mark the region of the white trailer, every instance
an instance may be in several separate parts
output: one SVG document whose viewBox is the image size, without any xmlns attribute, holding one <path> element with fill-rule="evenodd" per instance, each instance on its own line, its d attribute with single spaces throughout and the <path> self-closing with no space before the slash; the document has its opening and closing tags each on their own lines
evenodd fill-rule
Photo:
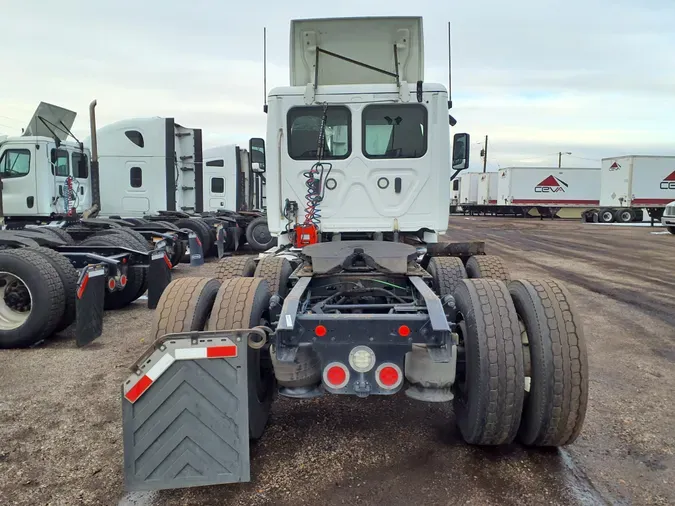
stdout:
<svg viewBox="0 0 675 506">
<path fill-rule="evenodd" d="M 675 199 L 675 156 L 638 156 L 633 155 L 602 159 L 601 185 L 599 209 L 593 209 L 585 214 L 585 220 L 608 223 L 616 221 L 624 223 L 643 220 L 643 210 L 646 210 L 652 220 L 661 221 L 665 207 Z"/>
<path fill-rule="evenodd" d="M 498 173 L 494 172 L 487 172 L 482 174 L 481 174 L 478 180 L 477 201 L 478 205 L 485 206 L 497 205 L 498 189 Z"/>
<path fill-rule="evenodd" d="M 460 181 L 459 188 L 459 205 L 463 208 L 470 206 L 477 205 L 478 201 L 478 187 L 479 179 L 482 173 L 472 172 L 465 173 L 459 176 Z"/>
</svg>

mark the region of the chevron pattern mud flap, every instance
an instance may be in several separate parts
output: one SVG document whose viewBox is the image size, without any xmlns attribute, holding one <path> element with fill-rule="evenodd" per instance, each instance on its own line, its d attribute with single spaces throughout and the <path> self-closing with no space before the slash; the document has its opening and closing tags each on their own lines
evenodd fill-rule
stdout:
<svg viewBox="0 0 675 506">
<path fill-rule="evenodd" d="M 168 489 L 250 481 L 246 336 L 211 331 L 206 339 L 202 333 L 186 337 L 165 336 L 143 360 L 135 373 L 122 385 L 125 485 L 129 491 Z"/>
</svg>

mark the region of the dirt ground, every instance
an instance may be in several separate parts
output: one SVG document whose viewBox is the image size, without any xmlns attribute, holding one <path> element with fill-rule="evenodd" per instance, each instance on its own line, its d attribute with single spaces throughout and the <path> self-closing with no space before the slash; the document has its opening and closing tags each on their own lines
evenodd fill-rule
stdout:
<svg viewBox="0 0 675 506">
<path fill-rule="evenodd" d="M 0 351 L 0 505 L 167 505 L 430 504 L 675 504 L 675 236 L 658 234 L 645 227 L 614 227 L 549 220 L 463 217 L 452 217 L 447 238 L 457 240 L 486 238 L 489 254 L 501 254 L 509 264 L 514 278 L 553 277 L 566 282 L 584 319 L 590 366 L 590 398 L 584 431 L 577 442 L 561 451 L 533 451 L 517 445 L 491 450 L 464 445 L 455 427 L 451 405 L 418 403 L 404 396 L 360 398 L 328 396 L 309 401 L 279 400 L 274 406 L 268 430 L 262 440 L 252 448 L 252 483 L 131 495 L 123 490 L 120 388 L 130 365 L 147 344 L 152 314 L 140 300 L 128 309 L 106 313 L 104 334 L 90 346 L 77 350 L 71 337 L 64 335 L 33 349 Z M 214 263 L 195 270 L 181 265 L 173 276 L 213 274 Z"/>
</svg>

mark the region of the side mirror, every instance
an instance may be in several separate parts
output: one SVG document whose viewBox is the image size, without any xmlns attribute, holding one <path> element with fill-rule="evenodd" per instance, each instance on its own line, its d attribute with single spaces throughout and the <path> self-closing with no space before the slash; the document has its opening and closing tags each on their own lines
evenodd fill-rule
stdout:
<svg viewBox="0 0 675 506">
<path fill-rule="evenodd" d="M 265 141 L 261 138 L 251 138 L 249 141 L 249 167 L 251 171 L 258 172 L 265 172 L 265 163 L 266 159 L 265 154 Z"/>
<path fill-rule="evenodd" d="M 456 133 L 453 138 L 452 169 L 459 171 L 467 169 L 469 166 L 470 142 L 470 136 L 466 133 Z"/>
</svg>

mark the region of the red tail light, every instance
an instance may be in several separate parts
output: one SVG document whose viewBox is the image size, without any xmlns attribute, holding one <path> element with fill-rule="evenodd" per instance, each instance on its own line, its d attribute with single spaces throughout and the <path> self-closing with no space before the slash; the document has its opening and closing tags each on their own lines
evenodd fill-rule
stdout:
<svg viewBox="0 0 675 506">
<path fill-rule="evenodd" d="M 349 371 L 345 365 L 334 361 L 326 366 L 323 373 L 323 379 L 326 385 L 334 389 L 339 389 L 343 388 L 348 384 L 350 376 Z"/>
<path fill-rule="evenodd" d="M 406 325 L 401 325 L 398 330 L 399 335 L 403 337 L 407 337 L 409 336 L 411 332 L 410 328 Z"/>
<path fill-rule="evenodd" d="M 123 274 L 120 278 L 120 283 L 122 287 L 125 287 L 127 283 L 127 276 Z"/>
<path fill-rule="evenodd" d="M 323 325 L 317 325 L 315 329 L 315 334 L 319 337 L 324 337 L 327 333 L 327 328 Z"/>
<path fill-rule="evenodd" d="M 400 368 L 396 364 L 390 363 L 383 363 L 376 369 L 376 380 L 378 384 L 382 389 L 391 390 L 395 389 L 400 386 L 403 380 L 403 374 Z"/>
<path fill-rule="evenodd" d="M 108 278 L 108 287 L 109 291 L 113 291 L 114 290 L 116 286 L 116 282 L 114 278 Z"/>
</svg>

